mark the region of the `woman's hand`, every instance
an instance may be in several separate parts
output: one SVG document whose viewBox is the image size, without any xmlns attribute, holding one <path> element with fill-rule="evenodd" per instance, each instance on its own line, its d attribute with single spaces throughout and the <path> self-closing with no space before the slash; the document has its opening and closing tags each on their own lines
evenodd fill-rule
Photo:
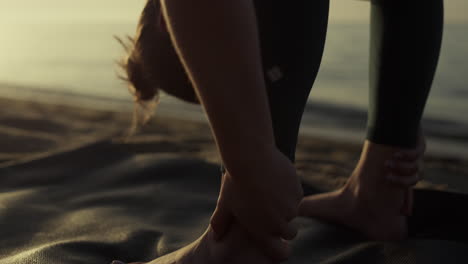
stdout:
<svg viewBox="0 0 468 264">
<path fill-rule="evenodd" d="M 256 161 L 238 171 L 232 176 L 229 171 L 224 174 L 220 195 L 216 209 L 210 222 L 219 239 L 226 232 L 233 217 L 243 226 L 266 255 L 276 260 L 284 260 L 290 255 L 289 244 L 284 240 L 293 240 L 297 234 L 297 229 L 289 224 L 298 214 L 298 208 L 303 195 L 301 184 L 295 168 L 291 161 L 275 148 L 261 157 L 255 157 Z"/>
<path fill-rule="evenodd" d="M 421 131 L 417 146 L 413 149 L 404 150 L 397 152 L 392 160 L 387 160 L 385 165 L 388 172 L 386 176 L 388 180 L 407 189 L 404 205 L 401 212 L 403 215 L 410 216 L 413 205 L 413 193 L 412 188 L 423 178 L 423 157 L 426 150 L 426 141 L 421 129 Z"/>
</svg>

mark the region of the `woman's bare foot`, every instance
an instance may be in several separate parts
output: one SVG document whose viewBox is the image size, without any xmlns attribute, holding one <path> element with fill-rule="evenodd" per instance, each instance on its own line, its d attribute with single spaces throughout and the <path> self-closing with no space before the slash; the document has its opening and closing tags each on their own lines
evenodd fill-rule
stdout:
<svg viewBox="0 0 468 264">
<path fill-rule="evenodd" d="M 242 264 L 248 263 L 263 264 L 273 264 L 273 262 L 263 255 L 253 244 L 248 238 L 246 233 L 237 223 L 233 223 L 227 235 L 220 242 L 215 242 L 213 230 L 209 227 L 207 231 L 197 240 L 191 244 L 170 254 L 156 259 L 145 264 Z M 120 264 L 124 262 L 115 261 L 111 264 Z M 144 264 L 143 262 L 135 262 L 129 264 Z"/>
<path fill-rule="evenodd" d="M 370 239 L 388 241 L 405 239 L 407 236 L 407 219 L 401 212 L 405 205 L 408 192 L 412 192 L 412 190 L 393 183 L 386 178 L 388 171 L 385 166 L 387 160 L 393 160 L 394 154 L 402 151 L 401 149 L 372 143 L 373 142 L 366 141 L 358 164 L 350 177 L 344 187 L 336 191 L 305 197 L 302 202 L 300 208 L 300 216 L 314 217 L 339 224 L 345 225 L 362 233 Z"/>
</svg>

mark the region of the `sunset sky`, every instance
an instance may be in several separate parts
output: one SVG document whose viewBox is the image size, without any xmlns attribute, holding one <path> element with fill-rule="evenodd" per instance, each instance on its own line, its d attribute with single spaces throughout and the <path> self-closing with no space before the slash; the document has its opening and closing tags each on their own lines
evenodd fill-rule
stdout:
<svg viewBox="0 0 468 264">
<path fill-rule="evenodd" d="M 11 20 L 9 21 L 26 21 L 30 20 L 37 21 L 45 20 L 43 21 L 59 20 L 83 22 L 86 21 L 94 22 L 99 21 L 103 22 L 108 21 L 134 21 L 146 0 L 81 0 L 77 1 L 73 0 L 23 0 L 21 1 L 0 1 L 0 21 Z M 347 22 L 362 23 L 368 22 L 369 12 L 369 3 L 352 0 L 331 0 L 331 23 Z M 446 16 L 446 22 L 451 23 L 468 23 L 468 0 L 449 0 L 445 2 Z"/>
</svg>

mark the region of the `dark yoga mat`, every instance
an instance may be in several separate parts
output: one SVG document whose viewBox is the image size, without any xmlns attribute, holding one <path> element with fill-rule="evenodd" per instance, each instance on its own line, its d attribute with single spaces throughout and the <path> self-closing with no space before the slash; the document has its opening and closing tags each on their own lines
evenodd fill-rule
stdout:
<svg viewBox="0 0 468 264">
<path fill-rule="evenodd" d="M 80 149 L 25 163 L 0 169 L 0 264 L 56 263 L 79 264 L 106 264 L 115 258 L 127 261 L 148 261 L 188 244 L 204 232 L 215 204 L 219 183 L 219 165 L 168 154 L 147 154 L 135 155 L 110 142 L 100 142 Z M 466 194 L 417 189 L 415 196 L 415 214 L 410 220 L 410 239 L 401 243 L 387 243 L 368 241 L 348 229 L 314 220 L 302 218 L 298 220 L 302 227 L 294 246 L 294 255 L 287 263 L 468 263 L 468 218 L 465 213 L 468 198 Z M 304 186 L 307 194 L 314 193 L 314 186 Z"/>
</svg>

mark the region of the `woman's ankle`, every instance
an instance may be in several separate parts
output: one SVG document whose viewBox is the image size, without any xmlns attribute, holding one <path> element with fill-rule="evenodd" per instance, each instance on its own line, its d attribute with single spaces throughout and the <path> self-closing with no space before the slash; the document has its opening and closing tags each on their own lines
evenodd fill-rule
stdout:
<svg viewBox="0 0 468 264">
<path fill-rule="evenodd" d="M 391 160 L 396 153 L 402 150 L 402 148 L 374 143 L 368 140 L 366 140 L 364 144 L 360 159 L 347 184 L 354 190 L 354 194 L 362 203 L 369 204 L 374 204 L 379 203 L 383 206 L 399 210 L 404 200 L 404 189 L 391 183 L 387 178 L 388 171 L 386 168 L 385 164 L 387 160 Z"/>
</svg>

